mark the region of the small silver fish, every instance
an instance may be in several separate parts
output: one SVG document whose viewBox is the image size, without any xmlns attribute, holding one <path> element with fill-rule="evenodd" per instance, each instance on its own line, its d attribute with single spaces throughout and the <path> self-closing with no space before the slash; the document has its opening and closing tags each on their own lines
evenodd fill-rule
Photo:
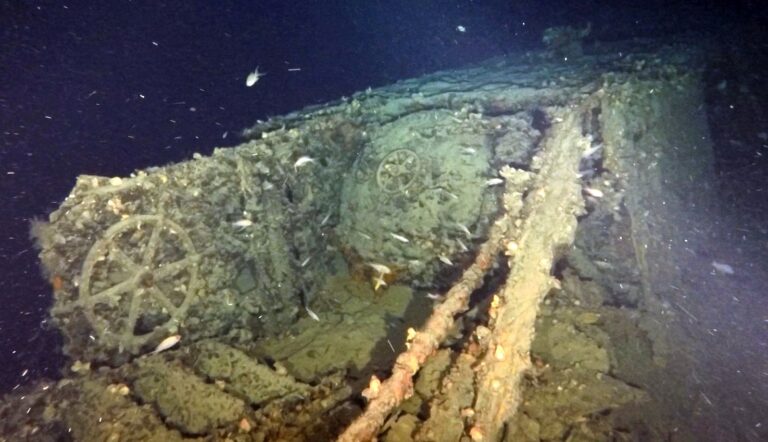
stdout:
<svg viewBox="0 0 768 442">
<path fill-rule="evenodd" d="M 384 275 L 392 273 L 392 270 L 387 266 L 382 264 L 376 263 L 367 263 L 367 265 L 374 269 L 377 272 L 382 275 Z"/>
<path fill-rule="evenodd" d="M 253 72 L 249 73 L 249 74 L 246 79 L 246 85 L 247 87 L 251 87 L 257 83 L 262 77 L 266 75 L 266 73 L 259 72 L 259 68 L 257 67 Z"/>
<path fill-rule="evenodd" d="M 601 198 L 605 195 L 604 194 L 601 190 L 594 188 L 586 187 L 585 186 L 584 191 L 586 194 L 595 198 Z"/>
<path fill-rule="evenodd" d="M 441 262 L 447 265 L 452 266 L 453 266 L 453 262 L 447 257 L 444 255 L 439 255 L 438 258 Z"/>
<path fill-rule="evenodd" d="M 459 239 L 457 239 L 457 241 L 459 245 L 463 252 L 468 252 L 469 250 L 467 246 Z"/>
<path fill-rule="evenodd" d="M 249 227 L 253 225 L 253 221 L 249 219 L 242 219 L 232 223 L 233 226 L 242 229 Z"/>
<path fill-rule="evenodd" d="M 457 222 L 456 224 L 459 229 L 463 232 L 465 233 L 468 238 L 471 238 L 471 233 L 467 226 L 461 223 L 459 223 Z"/>
<path fill-rule="evenodd" d="M 504 179 L 500 178 L 491 178 L 487 180 L 486 179 L 485 185 L 489 187 L 491 186 L 495 186 L 504 183 Z"/>
<path fill-rule="evenodd" d="M 390 233 L 390 236 L 395 239 L 399 241 L 404 243 L 408 243 L 410 242 L 409 239 L 401 235 L 393 233 Z"/>
<path fill-rule="evenodd" d="M 310 306 L 305 305 L 305 309 L 308 314 L 310 317 L 311 318 L 316 321 L 320 321 L 320 319 L 318 315 L 313 311 L 308 307 Z"/>
<path fill-rule="evenodd" d="M 371 280 L 374 284 L 374 290 L 375 292 L 379 290 L 379 288 L 388 286 L 387 282 L 385 281 L 383 277 L 385 275 L 381 274 L 377 276 L 376 276 Z"/>
<path fill-rule="evenodd" d="M 294 164 L 294 170 L 297 172 L 298 168 L 310 163 L 314 163 L 315 161 L 314 159 L 308 156 L 301 156 Z"/>
<path fill-rule="evenodd" d="M 166 338 L 157 345 L 152 354 L 156 354 L 164 351 L 169 349 L 173 347 L 180 342 L 181 338 L 181 334 L 175 334 Z"/>
<path fill-rule="evenodd" d="M 469 155 L 475 155 L 477 152 L 478 151 L 474 148 L 470 147 L 466 147 L 462 149 L 462 153 Z"/>
<path fill-rule="evenodd" d="M 596 153 L 603 147 L 602 144 L 598 144 L 589 147 L 583 151 L 581 155 L 583 159 L 589 158 L 593 156 Z"/>
<path fill-rule="evenodd" d="M 427 293 L 427 298 L 437 301 L 442 301 L 444 298 L 444 296 L 438 294 L 432 293 Z"/>
<path fill-rule="evenodd" d="M 310 261 L 312 257 L 311 255 L 301 262 L 300 267 L 305 267 Z"/>
<path fill-rule="evenodd" d="M 441 191 L 450 197 L 455 200 L 459 200 L 459 196 L 454 193 L 449 191 L 445 189 L 440 189 Z"/>
</svg>

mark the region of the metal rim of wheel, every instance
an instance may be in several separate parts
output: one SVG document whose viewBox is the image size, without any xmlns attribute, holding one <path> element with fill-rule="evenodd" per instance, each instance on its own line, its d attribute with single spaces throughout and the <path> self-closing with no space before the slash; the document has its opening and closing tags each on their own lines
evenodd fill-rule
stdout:
<svg viewBox="0 0 768 442">
<path fill-rule="evenodd" d="M 192 242 L 185 230 L 180 225 L 159 215 L 137 215 L 122 220 L 111 226 L 91 248 L 84 262 L 77 301 L 98 337 L 99 343 L 110 347 L 114 347 L 134 353 L 144 344 L 155 336 L 153 332 L 139 335 L 133 333 L 140 316 L 144 298 L 166 310 L 169 319 L 155 327 L 155 331 L 162 330 L 167 334 L 185 314 L 193 292 L 197 285 L 198 255 Z M 126 234 L 141 232 L 143 228 L 152 230 L 147 233 L 141 233 L 138 240 L 143 248 L 140 252 L 140 263 L 119 247 L 118 240 Z M 185 272 L 186 292 L 181 302 L 175 302 L 158 283 L 170 280 Z M 161 246 L 161 235 L 175 237 L 177 242 L 173 246 L 180 258 L 165 262 L 166 256 L 158 257 L 158 250 Z M 116 324 L 110 322 L 110 318 L 102 318 L 96 308 L 103 304 L 116 307 L 124 321 L 114 330 L 109 329 Z M 103 270 L 102 279 L 110 280 L 110 286 L 93 294 L 93 283 L 99 267 Z M 120 311 L 119 304 L 124 296 L 129 296 L 127 311 Z M 109 266 L 113 264 L 122 271 L 111 274 Z M 128 275 L 121 278 L 117 273 Z"/>
<path fill-rule="evenodd" d="M 420 164 L 420 160 L 417 154 L 413 151 L 409 149 L 399 149 L 388 153 L 382 160 L 377 169 L 376 180 L 380 189 L 386 193 L 392 194 L 406 191 L 414 182 L 417 178 Z"/>
</svg>

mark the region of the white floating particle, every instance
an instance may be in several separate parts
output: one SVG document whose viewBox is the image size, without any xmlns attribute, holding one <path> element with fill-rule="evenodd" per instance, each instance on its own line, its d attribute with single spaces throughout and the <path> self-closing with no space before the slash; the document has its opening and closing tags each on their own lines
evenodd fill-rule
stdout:
<svg viewBox="0 0 768 442">
<path fill-rule="evenodd" d="M 717 271 L 721 273 L 730 275 L 734 274 L 734 271 L 733 267 L 727 264 L 722 263 L 715 261 L 714 260 L 711 264 L 713 268 Z"/>
</svg>

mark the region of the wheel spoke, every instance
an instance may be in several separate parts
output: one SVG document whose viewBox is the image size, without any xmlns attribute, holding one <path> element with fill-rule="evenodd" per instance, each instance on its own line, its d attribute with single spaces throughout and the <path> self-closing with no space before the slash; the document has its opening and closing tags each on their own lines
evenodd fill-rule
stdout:
<svg viewBox="0 0 768 442">
<path fill-rule="evenodd" d="M 197 268 L 200 256 L 195 250 L 194 244 L 183 227 L 159 215 L 138 215 L 119 221 L 110 228 L 107 235 L 92 246 L 88 259 L 83 267 L 79 297 L 71 306 L 83 309 L 87 320 L 91 325 L 100 344 L 137 353 L 146 342 L 150 335 L 135 335 L 136 327 L 144 315 L 168 317 L 178 322 L 185 314 L 190 294 L 196 290 Z M 190 287 L 184 292 L 169 287 Z M 121 240 L 127 241 L 135 249 L 129 249 Z"/>
<path fill-rule="evenodd" d="M 125 323 L 125 329 L 121 331 L 124 336 L 132 336 L 135 328 L 136 322 L 138 318 L 139 312 L 139 308 L 141 303 L 142 293 L 140 290 L 137 290 L 130 302 L 130 306 L 128 312 L 128 316 Z"/>
<path fill-rule="evenodd" d="M 178 273 L 185 268 L 188 267 L 191 261 L 189 257 L 184 257 L 186 258 L 164 265 L 156 270 L 154 273 L 155 277 L 160 280 L 165 279 Z"/>
<path fill-rule="evenodd" d="M 158 247 L 159 241 L 159 237 L 163 227 L 161 222 L 157 222 L 151 232 L 149 241 L 148 241 L 144 255 L 142 260 L 142 264 L 146 266 L 150 264 L 154 260 L 156 251 Z"/>
<path fill-rule="evenodd" d="M 117 248 L 113 248 L 109 250 L 109 254 L 112 259 L 119 264 L 125 267 L 129 271 L 135 273 L 139 271 L 139 265 L 133 261 L 134 260 L 121 250 Z"/>
<path fill-rule="evenodd" d="M 135 282 L 132 277 L 125 280 L 107 289 L 81 300 L 81 301 L 92 305 L 96 303 L 104 303 L 115 295 L 127 292 L 135 288 Z"/>
<path fill-rule="evenodd" d="M 157 300 L 169 313 L 173 314 L 178 309 L 167 297 L 160 289 L 155 286 L 150 288 L 149 290 L 155 300 Z"/>
</svg>

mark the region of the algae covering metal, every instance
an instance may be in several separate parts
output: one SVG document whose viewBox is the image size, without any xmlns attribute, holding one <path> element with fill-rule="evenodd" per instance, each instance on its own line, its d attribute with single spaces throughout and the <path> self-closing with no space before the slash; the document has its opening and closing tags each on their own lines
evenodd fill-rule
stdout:
<svg viewBox="0 0 768 442">
<path fill-rule="evenodd" d="M 497 177 L 494 163 L 490 123 L 479 118 L 458 119 L 448 110 L 414 113 L 384 125 L 371 134 L 371 140 L 359 154 L 343 186 L 339 233 L 364 260 L 383 264 L 406 273 L 411 281 L 427 286 L 432 285 L 437 269 L 451 267 L 469 254 L 473 241 L 486 235 L 490 218 L 497 210 L 497 193 L 486 182 Z"/>
<path fill-rule="evenodd" d="M 351 100 L 262 122 L 243 133 L 250 141 L 232 149 L 217 149 L 212 156 L 136 172 L 129 177 L 81 176 L 61 207 L 34 229 L 42 250 L 40 255 L 46 275 L 57 282 L 52 317 L 65 336 L 65 352 L 74 359 L 119 365 L 151 349 L 167 336 L 181 333 L 185 343 L 216 335 L 243 341 L 280 332 L 301 314 L 302 305 L 312 301 L 324 275 L 339 270 L 335 265 L 342 256 L 353 269 L 374 262 L 393 266 L 398 281 L 428 287 L 439 273 L 451 274 L 470 258 L 474 244 L 482 241 L 497 210 L 499 167 L 510 162 L 525 168 L 533 155 L 539 135 L 535 122 L 537 105 L 566 102 L 585 82 L 581 72 L 554 67 L 552 71 L 566 74 L 539 87 L 541 73 L 532 75 L 513 63 L 500 61 L 464 74 L 446 73 L 409 81 L 385 89 L 356 94 Z M 494 86 L 476 87 L 480 81 Z"/>
<path fill-rule="evenodd" d="M 329 164 L 344 164 L 343 152 L 318 145 L 307 147 L 295 133 L 286 133 L 281 139 L 248 143 L 236 149 L 218 149 L 211 158 L 198 157 L 189 162 L 139 172 L 127 178 L 81 177 L 61 208 L 51 215 L 50 224 L 37 227 L 42 248 L 41 258 L 48 273 L 63 281 L 56 294 L 51 316 L 66 336 L 66 352 L 75 359 L 105 362 L 116 365 L 153 348 L 161 339 L 179 332 L 188 343 L 204 337 L 228 335 L 241 340 L 276 332 L 294 320 L 301 305 L 301 295 L 317 283 L 319 275 L 328 272 L 331 257 L 323 252 L 327 245 L 318 220 L 333 211 L 339 187 L 330 177 L 335 168 L 311 165 L 299 169 L 292 166 L 301 152 L 321 156 Z M 280 145 L 292 145 L 294 149 L 278 150 Z"/>
<path fill-rule="evenodd" d="M 409 327 L 418 328 L 440 297 L 411 290 L 425 286 L 434 292 L 454 281 L 486 240 L 499 212 L 502 186 L 519 196 L 517 209 L 524 214 L 529 191 L 511 176 L 539 177 L 539 142 L 557 125 L 569 120 L 586 147 L 577 176 L 559 177 L 582 185 L 588 213 L 578 220 L 575 249 L 557 251 L 565 256 L 551 274 L 563 284 L 547 295 L 532 348 L 534 373 L 524 380 L 524 414 L 509 422 L 510 433 L 531 440 L 613 435 L 616 427 L 633 434 L 657 434 L 659 422 L 625 423 L 654 394 L 653 380 L 665 374 L 658 318 L 638 319 L 638 312 L 653 314 L 651 269 L 643 267 L 638 245 L 622 238 L 648 239 L 640 190 L 656 161 L 665 168 L 670 150 L 653 151 L 619 129 L 648 80 L 675 88 L 689 110 L 697 105 L 695 52 L 669 47 L 644 47 L 635 55 L 625 45 L 561 63 L 545 53 L 497 59 L 463 70 L 437 73 L 260 123 L 245 132 L 244 144 L 172 166 L 151 168 L 123 178 L 80 176 L 70 195 L 46 223 L 35 226 L 44 269 L 54 282 L 53 320 L 65 337 L 65 350 L 74 362 L 62 381 L 37 385 L 0 407 L 0 431 L 20 439 L 43 433 L 86 440 L 331 440 L 361 412 L 360 392 L 372 373 L 385 377 L 398 352 L 408 346 Z M 414 434 L 466 436 L 474 421 L 475 372 L 471 363 L 481 352 L 491 290 L 506 273 L 504 264 L 486 261 L 489 274 L 475 296 L 478 302 L 416 383 L 418 396 L 393 415 L 379 436 L 388 440 L 409 440 Z M 669 91 L 633 117 L 643 135 L 669 116 L 660 114 L 676 95 Z M 395 278 L 376 293 L 370 283 L 371 264 L 389 265 Z M 706 128 L 698 125 L 674 144 L 674 155 L 684 155 Z M 630 147 L 649 172 L 626 176 L 628 164 L 618 161 Z M 178 333 L 181 345 L 166 353 L 148 355 L 161 340 Z M 707 175 L 706 161 L 689 164 L 690 177 Z M 557 234 L 562 226 L 539 223 L 542 238 Z M 685 181 L 664 180 L 677 174 L 670 172 L 657 183 L 687 190 Z M 606 413 L 630 404 L 623 415 Z M 319 323 L 305 313 L 305 306 L 318 315 Z M 497 182 L 503 167 L 508 180 Z"/>
</svg>

